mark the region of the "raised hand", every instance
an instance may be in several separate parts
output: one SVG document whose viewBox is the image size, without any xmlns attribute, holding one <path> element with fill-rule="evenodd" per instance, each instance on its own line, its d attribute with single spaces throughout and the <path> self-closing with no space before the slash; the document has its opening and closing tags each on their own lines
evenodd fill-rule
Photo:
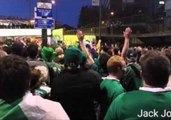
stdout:
<svg viewBox="0 0 171 120">
<path fill-rule="evenodd" d="M 129 39 L 131 37 L 132 29 L 129 27 L 127 27 L 123 33 L 124 38 Z"/>
<path fill-rule="evenodd" d="M 77 31 L 77 36 L 79 41 L 82 42 L 84 38 L 83 32 L 80 30 Z"/>
</svg>

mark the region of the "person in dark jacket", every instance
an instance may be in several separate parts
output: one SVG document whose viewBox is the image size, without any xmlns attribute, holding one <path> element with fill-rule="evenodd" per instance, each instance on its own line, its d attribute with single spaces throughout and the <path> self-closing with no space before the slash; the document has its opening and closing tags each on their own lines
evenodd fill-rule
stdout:
<svg viewBox="0 0 171 120">
<path fill-rule="evenodd" d="M 92 70 L 88 69 L 82 69 L 81 65 L 82 61 L 82 54 L 80 50 L 78 48 L 74 47 L 70 47 L 65 51 L 64 56 L 64 60 L 65 68 L 64 70 L 54 81 L 51 92 L 51 98 L 52 100 L 60 102 L 66 111 L 69 116 L 71 120 L 96 120 L 95 108 L 94 103 L 96 99 L 97 102 L 100 98 L 100 82 L 101 78 L 99 74 L 96 72 Z"/>
</svg>

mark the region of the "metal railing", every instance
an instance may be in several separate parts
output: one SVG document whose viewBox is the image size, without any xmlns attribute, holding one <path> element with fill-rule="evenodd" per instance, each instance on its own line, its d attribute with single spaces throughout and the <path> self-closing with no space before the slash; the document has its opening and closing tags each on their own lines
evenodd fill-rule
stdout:
<svg viewBox="0 0 171 120">
<path fill-rule="evenodd" d="M 133 16 L 132 19 L 133 22 L 131 23 L 127 21 L 127 24 L 126 21 L 123 25 L 122 22 L 119 24 L 113 23 L 109 25 L 103 25 L 101 28 L 101 32 L 102 36 L 118 35 L 122 35 L 123 32 L 126 27 L 130 26 L 133 30 L 133 34 L 140 35 L 145 34 L 149 34 L 166 33 L 171 32 L 171 17 L 168 17 L 157 19 L 142 21 L 146 19 L 146 18 L 139 20 L 135 21 L 138 16 Z M 84 33 L 85 34 L 92 34 L 98 36 L 99 32 L 99 27 L 97 26 L 98 27 L 82 28 L 81 29 Z M 67 30 L 69 31 L 65 31 L 64 34 L 76 34 L 76 30 Z M 124 20 L 121 21 L 125 21 L 129 18 L 125 18 Z"/>
</svg>

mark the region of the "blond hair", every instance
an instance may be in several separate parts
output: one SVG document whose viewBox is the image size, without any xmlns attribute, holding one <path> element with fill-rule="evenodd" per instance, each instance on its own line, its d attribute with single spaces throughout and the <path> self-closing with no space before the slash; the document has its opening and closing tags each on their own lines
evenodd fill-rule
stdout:
<svg viewBox="0 0 171 120">
<path fill-rule="evenodd" d="M 115 73 L 119 70 L 117 69 L 122 69 L 122 67 L 125 62 L 123 58 L 120 56 L 117 55 L 113 56 L 108 60 L 107 64 L 107 68 L 109 73 Z"/>
</svg>

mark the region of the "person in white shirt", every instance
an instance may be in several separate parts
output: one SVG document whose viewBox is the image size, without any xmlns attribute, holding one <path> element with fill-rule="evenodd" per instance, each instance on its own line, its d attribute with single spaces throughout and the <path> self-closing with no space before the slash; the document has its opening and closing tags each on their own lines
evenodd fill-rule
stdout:
<svg viewBox="0 0 171 120">
<path fill-rule="evenodd" d="M 8 55 L 10 56 L 6 56 L 1 59 L 0 60 L 0 111 L 0 119 L 3 120 L 48 120 L 69 120 L 69 118 L 60 103 L 44 99 L 39 96 L 34 96 L 28 91 L 30 82 L 31 74 L 30 68 L 26 61 L 18 56 L 12 55 Z"/>
</svg>

